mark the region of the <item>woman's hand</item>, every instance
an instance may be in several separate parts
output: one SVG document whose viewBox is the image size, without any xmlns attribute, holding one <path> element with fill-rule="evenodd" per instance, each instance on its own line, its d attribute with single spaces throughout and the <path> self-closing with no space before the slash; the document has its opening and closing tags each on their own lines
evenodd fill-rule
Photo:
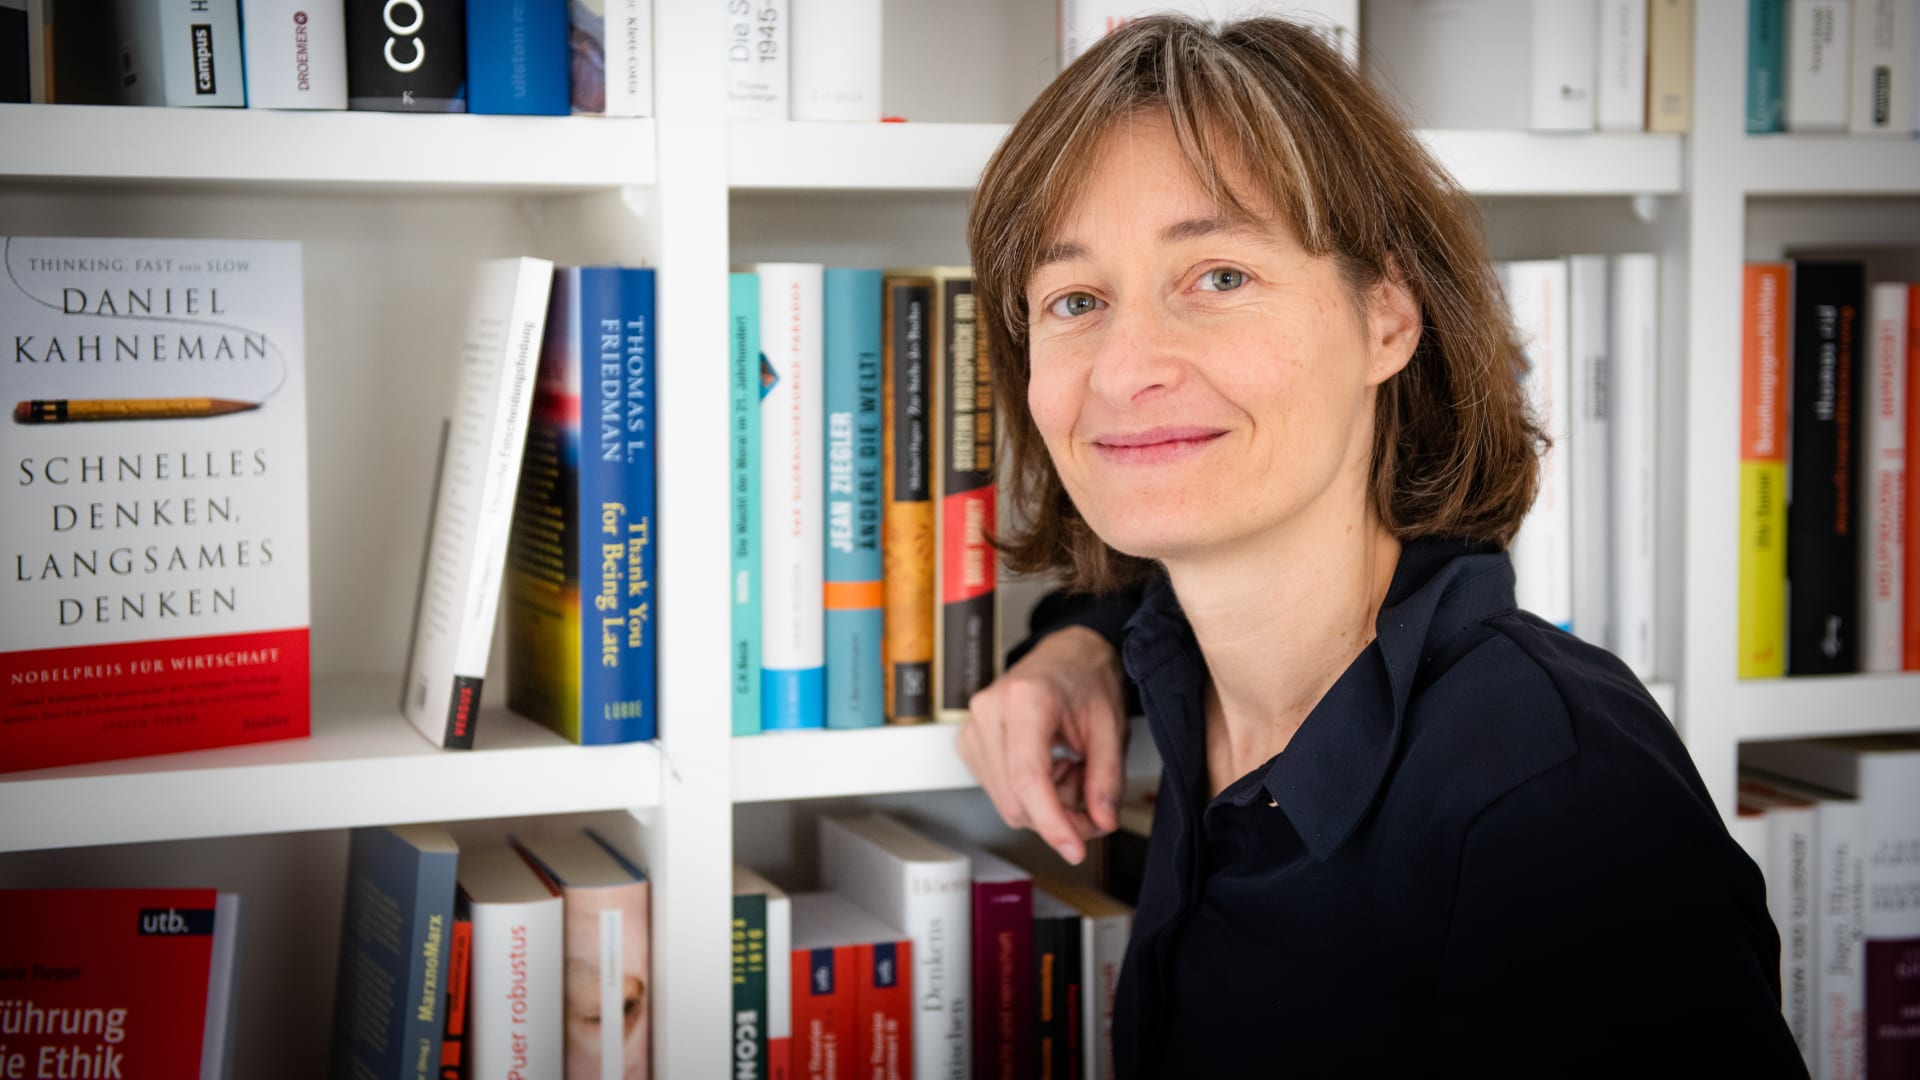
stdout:
<svg viewBox="0 0 1920 1080">
<path fill-rule="evenodd" d="M 1049 634 L 999 679 L 970 698 L 970 718 L 958 737 L 958 751 L 1009 827 L 1033 829 L 1069 863 L 1079 864 L 1085 854 L 1084 841 L 1114 831 L 1123 782 L 1124 735 L 1126 730 L 1120 669 L 1114 648 L 1096 632 L 1076 625 Z"/>
</svg>

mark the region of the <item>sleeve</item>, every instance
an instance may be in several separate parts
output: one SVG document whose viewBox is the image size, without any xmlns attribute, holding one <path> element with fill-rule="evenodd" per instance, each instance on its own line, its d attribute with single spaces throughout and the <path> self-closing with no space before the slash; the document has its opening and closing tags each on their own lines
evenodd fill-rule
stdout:
<svg viewBox="0 0 1920 1080">
<path fill-rule="evenodd" d="M 1483 1076 L 1539 1075 L 1807 1077 L 1808 1072 L 1780 1013 L 1779 939 L 1767 912 L 1760 870 L 1728 834 L 1718 815 L 1675 772 L 1652 761 L 1592 752 L 1579 754 L 1516 788 L 1482 811 L 1463 842 L 1450 927 L 1442 955 L 1437 1040 L 1456 1068 Z"/>
<path fill-rule="evenodd" d="M 1006 662 L 1011 667 L 1049 633 L 1072 626 L 1083 626 L 1093 630 L 1109 642 L 1118 653 L 1122 643 L 1126 624 L 1140 604 L 1144 587 L 1135 585 L 1109 593 L 1073 592 L 1061 589 L 1048 593 L 1035 607 L 1029 620 L 1029 635 L 1009 652 Z"/>
</svg>

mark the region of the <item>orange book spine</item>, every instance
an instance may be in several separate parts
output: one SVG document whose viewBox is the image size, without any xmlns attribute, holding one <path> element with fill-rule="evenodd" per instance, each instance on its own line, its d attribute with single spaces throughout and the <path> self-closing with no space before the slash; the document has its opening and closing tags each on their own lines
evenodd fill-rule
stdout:
<svg viewBox="0 0 1920 1080">
<path fill-rule="evenodd" d="M 1920 670 L 1920 282 L 1909 286 L 1907 336 L 1907 463 L 1905 473 L 1904 518 L 1904 535 L 1903 666 L 1905 670 Z"/>
<path fill-rule="evenodd" d="M 1740 429 L 1740 543 L 1738 557 L 1738 675 L 1742 678 L 1776 677 L 1785 674 L 1787 628 L 1786 623 L 1786 430 L 1788 401 L 1786 361 L 1787 319 L 1790 314 L 1788 265 L 1781 263 L 1756 263 L 1745 266 Z"/>
<path fill-rule="evenodd" d="M 883 303 L 882 383 L 888 406 L 883 410 L 882 447 L 883 672 L 886 720 L 893 723 L 927 722 L 933 718 L 933 665 L 935 653 L 935 518 L 932 491 L 932 396 L 936 322 L 933 280 L 922 276 L 890 276 L 885 280 Z"/>
</svg>

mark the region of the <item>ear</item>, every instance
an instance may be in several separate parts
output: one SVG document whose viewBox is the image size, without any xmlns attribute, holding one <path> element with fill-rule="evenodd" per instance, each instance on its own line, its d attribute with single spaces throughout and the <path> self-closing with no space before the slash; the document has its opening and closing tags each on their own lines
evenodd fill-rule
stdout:
<svg viewBox="0 0 1920 1080">
<path fill-rule="evenodd" d="M 1378 386 L 1404 368 L 1413 355 L 1419 343 L 1424 323 L 1422 311 L 1397 263 L 1390 259 L 1386 275 L 1367 292 L 1366 327 L 1368 352 L 1367 385 Z"/>
</svg>

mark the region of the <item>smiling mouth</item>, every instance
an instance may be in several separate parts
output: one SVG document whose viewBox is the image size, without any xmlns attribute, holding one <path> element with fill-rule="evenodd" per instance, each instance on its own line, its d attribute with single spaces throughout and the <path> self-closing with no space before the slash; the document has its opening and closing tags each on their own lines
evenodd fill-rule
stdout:
<svg viewBox="0 0 1920 1080">
<path fill-rule="evenodd" d="M 1185 427 L 1156 429 L 1140 432 L 1102 436 L 1092 442 L 1101 458 L 1119 464 L 1157 464 L 1175 461 L 1197 454 L 1225 435 L 1225 431 L 1218 429 Z"/>
</svg>

